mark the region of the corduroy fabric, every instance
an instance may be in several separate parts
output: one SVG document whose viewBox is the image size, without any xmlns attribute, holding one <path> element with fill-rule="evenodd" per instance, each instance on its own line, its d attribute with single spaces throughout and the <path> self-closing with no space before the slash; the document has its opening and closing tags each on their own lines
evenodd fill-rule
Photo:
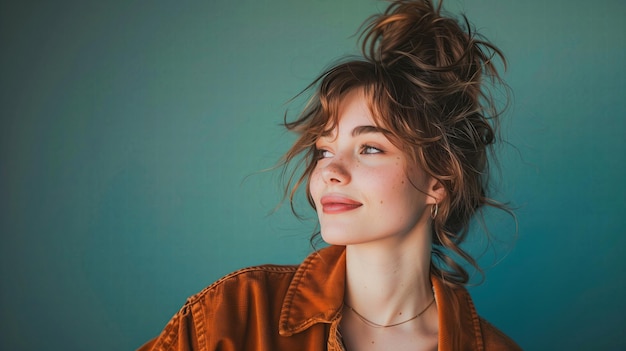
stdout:
<svg viewBox="0 0 626 351">
<path fill-rule="evenodd" d="M 179 312 L 171 319 L 159 336 L 141 347 L 139 351 L 262 351 L 320 351 L 324 350 L 339 351 L 343 349 L 337 332 L 343 303 L 345 278 L 345 247 L 332 246 L 313 253 L 299 266 L 266 265 L 239 270 L 220 279 L 189 299 Z M 431 277 L 439 315 L 439 351 L 484 351 L 521 350 L 510 338 L 478 316 L 470 296 L 466 289 L 449 287 L 436 277 Z"/>
</svg>

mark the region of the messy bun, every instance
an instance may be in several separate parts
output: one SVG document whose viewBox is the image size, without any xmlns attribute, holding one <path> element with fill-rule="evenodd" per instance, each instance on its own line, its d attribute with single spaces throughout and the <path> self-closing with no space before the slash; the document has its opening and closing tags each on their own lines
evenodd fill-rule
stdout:
<svg viewBox="0 0 626 351">
<path fill-rule="evenodd" d="M 469 274 L 453 257 L 461 258 L 480 270 L 475 260 L 460 247 L 466 238 L 472 217 L 486 205 L 508 211 L 506 206 L 488 197 L 489 181 L 488 153 L 496 138 L 500 111 L 489 88 L 499 86 L 504 87 L 493 60 L 498 59 L 505 65 L 505 60 L 500 50 L 473 30 L 465 16 L 459 21 L 443 15 L 440 1 L 437 5 L 428 0 L 415 1 L 399 0 L 391 3 L 384 13 L 373 16 L 365 22 L 361 36 L 362 58 L 337 64 L 318 77 L 311 86 L 317 87 L 316 92 L 307 107 L 295 121 L 284 121 L 288 129 L 299 133 L 298 139 L 283 158 L 285 166 L 304 154 L 300 161 L 304 166 L 304 171 L 299 178 L 293 175 L 289 178 L 287 187 L 291 201 L 298 187 L 308 179 L 315 166 L 315 143 L 318 138 L 337 124 L 339 103 L 346 94 L 356 88 L 363 89 L 376 123 L 393 133 L 390 139 L 418 165 L 444 187 L 446 195 L 438 205 L 438 213 L 432 224 L 433 256 L 431 270 L 449 284 L 462 285 L 468 282 Z M 313 203 L 307 188 L 308 202 Z"/>
</svg>

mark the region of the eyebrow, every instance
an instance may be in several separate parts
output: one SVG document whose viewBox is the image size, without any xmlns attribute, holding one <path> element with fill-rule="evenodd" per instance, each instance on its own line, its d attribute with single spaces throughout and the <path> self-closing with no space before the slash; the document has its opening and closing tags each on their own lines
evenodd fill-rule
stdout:
<svg viewBox="0 0 626 351">
<path fill-rule="evenodd" d="M 365 134 L 378 133 L 382 134 L 386 136 L 393 134 L 389 130 L 372 125 L 364 125 L 362 126 L 358 126 L 353 129 L 351 133 L 352 137 L 354 137 Z M 321 134 L 321 137 L 330 137 L 332 134 L 332 130 L 327 130 Z"/>
<path fill-rule="evenodd" d="M 380 133 L 384 135 L 388 135 L 392 133 L 391 132 L 383 128 L 371 125 L 366 125 L 362 126 L 358 126 L 353 129 L 351 134 L 354 137 L 364 134 L 375 133 Z"/>
</svg>

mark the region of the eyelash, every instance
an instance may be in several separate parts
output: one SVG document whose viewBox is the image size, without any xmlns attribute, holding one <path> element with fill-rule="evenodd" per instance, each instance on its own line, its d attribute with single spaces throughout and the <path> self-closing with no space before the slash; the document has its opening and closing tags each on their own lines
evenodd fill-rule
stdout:
<svg viewBox="0 0 626 351">
<path fill-rule="evenodd" d="M 367 155 L 380 154 L 384 153 L 385 152 L 381 149 L 367 144 L 364 144 L 359 147 L 359 153 Z M 322 148 L 317 148 L 315 151 L 316 159 L 321 159 L 326 158 L 329 156 L 324 156 L 325 152 L 331 152 L 327 150 Z"/>
<path fill-rule="evenodd" d="M 324 154 L 325 152 L 329 152 L 329 151 L 324 149 L 318 148 L 316 148 L 315 153 L 315 159 L 318 160 L 322 159 L 327 158 Z"/>
<path fill-rule="evenodd" d="M 380 148 L 365 144 L 360 147 L 360 152 L 364 154 L 376 154 L 383 153 L 383 149 L 382 151 Z M 369 149 L 372 150 L 374 150 L 374 152 L 364 152 Z"/>
</svg>

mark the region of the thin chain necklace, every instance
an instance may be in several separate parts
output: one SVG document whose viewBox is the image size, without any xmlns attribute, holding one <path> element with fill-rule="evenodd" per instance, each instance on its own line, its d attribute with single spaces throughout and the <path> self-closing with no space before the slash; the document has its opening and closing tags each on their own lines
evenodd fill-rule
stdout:
<svg viewBox="0 0 626 351">
<path fill-rule="evenodd" d="M 416 315 L 404 321 L 396 323 L 385 325 L 376 323 L 368 319 L 359 313 L 353 308 L 344 302 L 344 305 L 350 309 L 362 322 L 369 326 L 376 328 L 388 328 L 393 327 L 404 324 L 416 319 L 422 315 L 428 308 L 432 306 L 435 301 L 434 295 L 433 298 L 429 304 L 420 312 Z"/>
</svg>

